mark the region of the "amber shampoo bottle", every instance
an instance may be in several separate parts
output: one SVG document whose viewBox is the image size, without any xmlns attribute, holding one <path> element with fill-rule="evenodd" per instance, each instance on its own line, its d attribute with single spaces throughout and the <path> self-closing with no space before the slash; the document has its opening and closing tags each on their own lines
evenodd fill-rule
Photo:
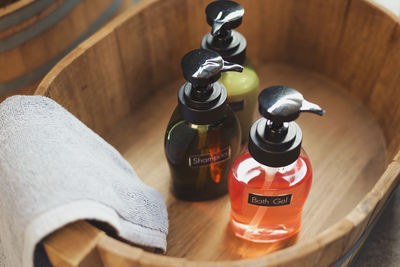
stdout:
<svg viewBox="0 0 400 267">
<path fill-rule="evenodd" d="M 181 200 L 198 201 L 212 199 L 227 193 L 227 183 L 228 175 L 234 159 L 239 151 L 241 134 L 238 121 L 232 110 L 227 104 L 227 95 L 225 87 L 217 81 L 224 71 L 242 71 L 242 66 L 224 61 L 218 53 L 210 50 L 199 49 L 190 52 L 183 57 L 181 64 L 184 76 L 187 81 L 180 89 L 178 93 L 178 105 L 172 115 L 165 134 L 165 151 L 172 177 L 172 189 L 175 196 Z"/>
<path fill-rule="evenodd" d="M 201 47 L 205 49 L 210 49 L 217 52 L 222 56 L 224 60 L 238 64 L 243 65 L 244 69 L 241 73 L 235 72 L 229 72 L 223 73 L 219 81 L 226 87 L 228 95 L 228 102 L 232 109 L 238 117 L 240 123 L 242 134 L 242 144 L 245 144 L 248 140 L 250 126 L 253 122 L 253 116 L 259 91 L 259 79 L 255 70 L 246 56 L 247 42 L 244 36 L 233 29 L 240 26 L 244 12 L 243 7 L 237 3 L 232 1 L 221 0 L 210 3 L 206 8 L 206 16 L 208 24 L 212 27 L 212 31 L 204 36 L 201 43 Z"/>
<path fill-rule="evenodd" d="M 236 159 L 229 176 L 229 192 L 231 203 L 231 223 L 233 231 L 239 237 L 256 242 L 273 242 L 285 239 L 295 234 L 299 231 L 303 206 L 310 190 L 312 179 L 311 165 L 307 155 L 301 146 L 302 142 L 302 132 L 300 128 L 294 121 L 302 111 L 323 115 L 324 111 L 319 106 L 304 100 L 303 96 L 295 90 L 284 86 L 274 86 L 263 90 L 259 96 L 259 111 L 264 118 L 257 120 L 252 126 L 250 131 L 248 149 Z"/>
</svg>

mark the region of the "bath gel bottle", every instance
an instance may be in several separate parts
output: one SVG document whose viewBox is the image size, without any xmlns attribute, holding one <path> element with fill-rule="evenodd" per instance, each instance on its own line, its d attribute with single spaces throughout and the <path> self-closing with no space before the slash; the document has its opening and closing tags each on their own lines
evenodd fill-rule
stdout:
<svg viewBox="0 0 400 267">
<path fill-rule="evenodd" d="M 264 118 L 258 120 L 251 126 L 248 150 L 238 156 L 234 163 L 229 176 L 229 192 L 231 203 L 231 225 L 234 233 L 241 238 L 256 242 L 274 242 L 290 237 L 298 232 L 301 224 L 302 209 L 309 192 L 312 181 L 312 172 L 310 162 L 305 152 L 301 147 L 302 141 L 302 132 L 300 128 L 294 121 L 303 111 L 323 115 L 324 111 L 317 105 L 306 101 L 300 93 L 293 89 L 282 86 L 274 86 L 263 90 L 259 96 L 259 111 Z"/>
<path fill-rule="evenodd" d="M 226 88 L 228 93 L 228 101 L 232 109 L 233 109 L 239 120 L 242 132 L 242 138 L 241 143 L 243 144 L 247 142 L 250 127 L 253 121 L 253 116 L 258 93 L 259 81 L 257 74 L 246 57 L 246 51 L 247 43 L 245 37 L 236 31 L 232 30 L 241 24 L 244 13 L 243 7 L 235 2 L 222 0 L 224 1 L 216 1 L 209 4 L 206 9 L 206 15 L 208 24 L 212 27 L 212 31 L 204 36 L 201 43 L 201 47 L 205 49 L 210 49 L 217 52 L 222 56 L 224 60 L 238 64 L 244 65 L 243 73 L 230 72 L 222 74 L 220 81 Z"/>
<path fill-rule="evenodd" d="M 212 199 L 228 193 L 227 183 L 229 172 L 233 162 L 239 151 L 241 134 L 238 120 L 226 101 L 227 97 L 226 90 L 222 84 L 217 81 L 223 71 L 242 71 L 242 66 L 224 61 L 218 53 L 210 50 L 199 49 L 190 52 L 183 57 L 181 64 L 184 76 L 187 81 L 180 89 L 178 93 L 178 105 L 173 114 L 167 127 L 165 138 L 165 151 L 172 177 L 172 189 L 175 196 L 181 200 L 198 201 Z"/>
</svg>

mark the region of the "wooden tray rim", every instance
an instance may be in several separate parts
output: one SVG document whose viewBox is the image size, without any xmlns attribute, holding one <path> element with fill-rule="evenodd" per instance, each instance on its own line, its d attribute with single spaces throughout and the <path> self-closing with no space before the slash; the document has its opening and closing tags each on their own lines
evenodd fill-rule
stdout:
<svg viewBox="0 0 400 267">
<path fill-rule="evenodd" d="M 33 0 L 19 0 L 4 7 L 0 8 L 0 19 L 9 15 L 15 12 L 17 12 L 26 7 L 30 5 L 35 1 Z"/>
</svg>

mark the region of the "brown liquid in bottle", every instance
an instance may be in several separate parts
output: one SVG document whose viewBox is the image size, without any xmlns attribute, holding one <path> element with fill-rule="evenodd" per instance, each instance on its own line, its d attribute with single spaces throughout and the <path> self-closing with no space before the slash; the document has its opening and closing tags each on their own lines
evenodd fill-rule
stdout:
<svg viewBox="0 0 400 267">
<path fill-rule="evenodd" d="M 165 150 L 171 173 L 172 179 L 172 189 L 175 196 L 183 200 L 196 201 L 206 200 L 215 198 L 228 193 L 228 178 L 229 172 L 235 158 L 239 151 L 240 145 L 240 132 L 238 123 L 236 118 L 231 110 L 227 108 L 225 117 L 219 123 L 212 125 L 197 125 L 184 121 L 176 109 L 167 128 L 165 139 Z"/>
</svg>

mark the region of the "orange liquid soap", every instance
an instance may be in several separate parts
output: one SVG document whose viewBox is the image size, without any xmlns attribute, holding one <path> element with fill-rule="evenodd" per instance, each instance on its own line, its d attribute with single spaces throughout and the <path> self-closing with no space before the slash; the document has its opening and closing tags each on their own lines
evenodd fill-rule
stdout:
<svg viewBox="0 0 400 267">
<path fill-rule="evenodd" d="M 312 182 L 312 171 L 310 161 L 302 146 L 302 131 L 298 124 L 293 121 L 299 117 L 301 112 L 305 112 L 323 115 L 325 111 L 318 106 L 304 99 L 302 94 L 292 88 L 284 86 L 272 86 L 263 90 L 258 97 L 260 115 L 264 117 L 257 120 L 250 129 L 248 147 L 236 158 L 228 178 L 228 187 L 231 203 L 231 224 L 233 232 L 237 236 L 250 241 L 263 243 L 278 242 L 292 237 L 299 232 L 301 224 L 303 207 L 310 190 Z"/>
<path fill-rule="evenodd" d="M 247 152 L 241 155 L 236 159 L 229 176 L 229 188 L 231 203 L 231 223 L 233 231 L 239 237 L 250 240 L 254 242 L 273 242 L 285 239 L 297 233 L 300 229 L 301 223 L 302 208 L 309 193 L 312 181 L 312 174 L 310 161 L 303 150 L 297 161 L 287 166 L 278 168 L 268 167 L 259 163 Z"/>
</svg>

